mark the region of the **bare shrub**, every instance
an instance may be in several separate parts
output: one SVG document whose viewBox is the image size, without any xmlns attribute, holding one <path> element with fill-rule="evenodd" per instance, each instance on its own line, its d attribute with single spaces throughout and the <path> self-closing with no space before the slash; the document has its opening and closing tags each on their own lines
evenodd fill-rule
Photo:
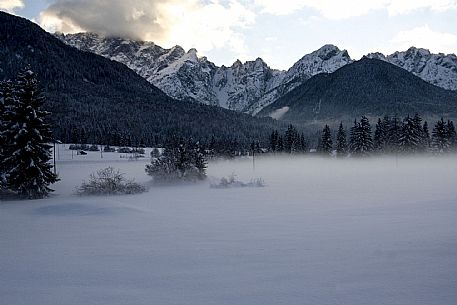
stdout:
<svg viewBox="0 0 457 305">
<path fill-rule="evenodd" d="M 220 179 L 215 182 L 212 182 L 210 185 L 211 188 L 224 188 L 255 187 L 264 187 L 265 183 L 263 179 L 261 178 L 256 178 L 252 179 L 248 182 L 247 183 L 237 180 L 235 174 L 232 174 L 227 177 L 224 177 Z"/>
<path fill-rule="evenodd" d="M 82 185 L 76 190 L 79 195 L 108 195 L 131 194 L 141 193 L 147 191 L 143 185 L 137 183 L 132 180 L 126 179 L 122 173 L 112 167 L 107 167 L 107 168 L 99 170 L 95 173 L 92 173 L 88 181 L 83 181 Z"/>
</svg>

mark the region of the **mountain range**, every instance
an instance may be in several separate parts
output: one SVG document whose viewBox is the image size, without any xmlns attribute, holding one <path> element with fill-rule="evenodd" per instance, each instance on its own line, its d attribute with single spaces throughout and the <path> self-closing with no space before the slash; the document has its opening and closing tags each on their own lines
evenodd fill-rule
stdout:
<svg viewBox="0 0 457 305">
<path fill-rule="evenodd" d="M 255 115 L 270 104 L 279 99 L 315 75 L 322 73 L 331 73 L 346 65 L 354 62 L 346 50 L 341 50 L 333 45 L 326 45 L 315 51 L 304 56 L 286 71 L 272 69 L 261 58 L 243 63 L 238 60 L 229 67 L 223 66 L 219 67 L 204 57 L 198 57 L 196 49 L 190 49 L 187 53 L 181 46 L 165 49 L 151 42 L 147 42 L 102 36 L 92 33 L 79 33 L 77 34 L 55 34 L 58 38 L 70 45 L 82 50 L 92 52 L 123 63 L 170 96 L 179 100 L 190 100 L 209 105 L 216 105 L 228 109 Z M 366 57 L 385 61 L 404 69 L 432 84 L 448 90 L 457 90 L 457 57 L 453 54 L 433 54 L 426 50 L 413 47 L 403 52 L 397 52 L 386 56 L 380 53 L 370 53 Z"/>
</svg>

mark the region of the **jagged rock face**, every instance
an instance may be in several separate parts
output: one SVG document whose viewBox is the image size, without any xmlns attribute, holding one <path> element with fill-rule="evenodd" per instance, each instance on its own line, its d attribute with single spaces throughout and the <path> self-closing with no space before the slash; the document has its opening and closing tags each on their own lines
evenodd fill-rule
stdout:
<svg viewBox="0 0 457 305">
<path fill-rule="evenodd" d="M 249 61 L 244 64 L 237 60 L 231 67 L 222 66 L 218 69 L 213 80 L 213 90 L 218 98 L 220 106 L 226 108 L 244 112 L 248 111 L 250 106 L 257 102 L 265 93 L 273 87 L 277 79 L 281 76 L 282 72 L 270 69 L 262 59 L 259 58 L 254 61 Z"/>
<path fill-rule="evenodd" d="M 272 70 L 261 58 L 243 63 L 237 61 L 230 67 L 218 67 L 204 57 L 198 57 L 196 49 L 191 49 L 186 53 L 179 45 L 169 49 L 161 48 L 153 43 L 104 37 L 91 33 L 67 34 L 56 34 L 56 36 L 68 44 L 82 50 L 93 52 L 124 64 L 172 97 L 181 100 L 192 100 L 211 105 L 216 105 L 229 109 L 254 114 L 314 75 L 323 72 L 333 72 L 351 61 L 346 51 L 341 51 L 335 46 L 327 45 L 312 53 L 305 56 L 287 71 Z"/>
<path fill-rule="evenodd" d="M 272 70 L 261 58 L 243 63 L 237 61 L 230 67 L 219 67 L 204 57 L 198 57 L 196 49 L 192 49 L 187 52 L 178 45 L 170 49 L 165 49 L 150 42 L 146 42 L 104 37 L 92 33 L 68 34 L 56 34 L 56 36 L 68 44 L 82 50 L 93 52 L 124 64 L 172 97 L 181 100 L 197 101 L 204 104 L 213 105 L 254 115 L 269 105 L 297 87 L 313 76 L 322 73 L 332 73 L 353 61 L 346 50 L 341 50 L 332 45 L 327 45 L 303 57 L 287 71 Z M 426 49 L 411 48 L 404 52 L 396 52 L 387 56 L 380 53 L 371 53 L 366 57 L 384 60 L 410 72 L 430 83 L 445 89 L 457 90 L 457 59 L 456 55 L 432 54 Z"/>
<path fill-rule="evenodd" d="M 448 90 L 457 90 L 457 56 L 454 54 L 450 54 L 446 55 L 442 53 L 437 54 L 433 54 L 429 51 L 425 49 L 415 48 L 413 47 L 403 52 L 396 52 L 390 55 L 386 56 L 380 53 L 371 53 L 366 56 L 370 58 L 381 59 L 404 69 L 430 83 Z"/>
</svg>

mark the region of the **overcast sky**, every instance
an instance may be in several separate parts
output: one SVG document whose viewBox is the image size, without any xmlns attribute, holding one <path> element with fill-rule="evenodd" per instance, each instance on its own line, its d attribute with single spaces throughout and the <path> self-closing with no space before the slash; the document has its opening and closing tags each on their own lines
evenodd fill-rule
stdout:
<svg viewBox="0 0 457 305">
<path fill-rule="evenodd" d="M 436 53 L 457 53 L 457 0 L 130 0 L 0 0 L 0 8 L 35 21 L 50 32 L 58 31 L 69 32 L 92 31 L 110 35 L 117 35 L 151 41 L 166 48 L 181 44 L 185 49 L 196 48 L 201 56 L 206 56 L 218 65 L 231 65 L 237 58 L 243 61 L 261 57 L 273 68 L 286 69 L 304 55 L 328 43 L 336 45 L 341 49 L 347 49 L 352 57 L 357 59 L 370 52 L 378 51 L 389 54 L 397 50 L 405 50 L 411 46 L 427 48 Z"/>
</svg>

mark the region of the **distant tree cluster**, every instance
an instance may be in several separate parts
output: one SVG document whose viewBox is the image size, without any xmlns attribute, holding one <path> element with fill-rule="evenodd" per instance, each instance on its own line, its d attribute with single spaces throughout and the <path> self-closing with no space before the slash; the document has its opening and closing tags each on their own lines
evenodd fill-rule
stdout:
<svg viewBox="0 0 457 305">
<path fill-rule="evenodd" d="M 29 70 L 21 71 L 15 80 L 0 83 L 0 183 L 3 189 L 7 189 L 24 198 L 33 199 L 46 197 L 52 190 L 48 186 L 57 181 L 57 176 L 52 171 L 52 166 L 49 162 L 51 158 L 51 151 L 53 139 L 50 126 L 45 122 L 49 113 L 43 110 L 44 97 L 41 93 L 38 82 L 33 72 Z"/>
<path fill-rule="evenodd" d="M 167 142 L 165 147 L 161 155 L 156 157 L 151 157 L 151 164 L 146 165 L 146 173 L 154 178 L 155 181 L 160 182 L 170 182 L 182 180 L 191 181 L 202 180 L 206 178 L 206 173 L 207 163 L 205 151 L 201 146 L 199 142 L 195 142 L 190 139 L 186 140 L 182 138 L 170 138 Z"/>
<path fill-rule="evenodd" d="M 453 121 L 445 122 L 443 118 L 437 122 L 434 126 L 431 137 L 428 126 L 428 122 L 423 122 L 421 115 L 417 114 L 412 117 L 408 116 L 401 120 L 395 116 L 392 118 L 388 116 L 378 120 L 373 134 L 371 126 L 367 117 L 363 116 L 359 121 L 355 120 L 353 125 L 350 129 L 349 138 L 341 122 L 336 137 L 336 145 L 333 146 L 331 130 L 328 125 L 323 128 L 318 151 L 325 154 L 331 154 L 336 151 L 337 156 L 365 156 L 371 154 L 383 154 L 400 153 L 407 154 L 428 152 L 441 153 L 455 151 L 457 148 L 457 137 L 455 127 Z"/>
<path fill-rule="evenodd" d="M 276 153 L 291 153 L 289 154 L 298 153 L 305 153 L 308 149 L 308 144 L 304 137 L 303 133 L 298 132 L 297 128 L 291 124 L 287 129 L 282 135 L 276 130 L 273 131 L 270 136 L 270 151 Z"/>
</svg>

